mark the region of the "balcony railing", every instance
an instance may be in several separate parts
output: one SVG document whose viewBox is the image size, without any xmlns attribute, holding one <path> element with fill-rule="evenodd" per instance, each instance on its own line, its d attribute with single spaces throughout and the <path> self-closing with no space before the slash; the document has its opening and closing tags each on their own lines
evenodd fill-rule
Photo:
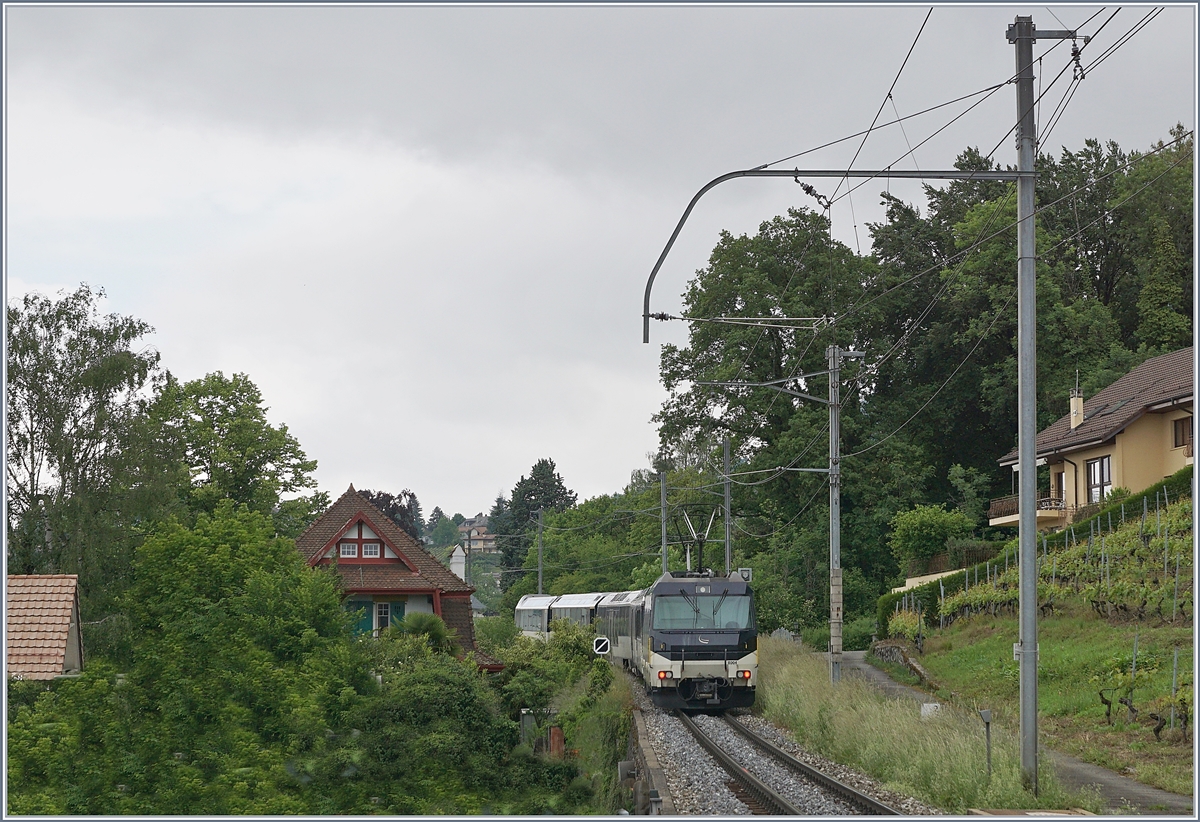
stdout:
<svg viewBox="0 0 1200 822">
<path fill-rule="evenodd" d="M 1019 495 L 1011 495 L 1006 497 L 992 500 L 989 507 L 988 518 L 993 519 L 1019 514 Z M 1038 491 L 1037 510 L 1065 511 L 1065 501 L 1061 495 L 1053 495 L 1049 492 Z"/>
</svg>

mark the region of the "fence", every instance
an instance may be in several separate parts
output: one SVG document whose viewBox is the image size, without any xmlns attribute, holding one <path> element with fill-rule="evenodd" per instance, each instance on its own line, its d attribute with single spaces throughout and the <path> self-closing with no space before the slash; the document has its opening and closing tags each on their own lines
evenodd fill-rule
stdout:
<svg viewBox="0 0 1200 822">
<path fill-rule="evenodd" d="M 1003 547 L 1002 543 L 989 544 L 985 543 L 962 547 L 926 558 L 909 560 L 906 576 L 913 577 L 945 572 L 988 561 L 997 555 Z"/>
</svg>

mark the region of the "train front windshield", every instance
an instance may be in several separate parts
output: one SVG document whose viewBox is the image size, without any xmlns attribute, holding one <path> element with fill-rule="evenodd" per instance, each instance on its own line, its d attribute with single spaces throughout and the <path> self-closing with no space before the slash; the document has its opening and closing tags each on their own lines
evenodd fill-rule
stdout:
<svg viewBox="0 0 1200 822">
<path fill-rule="evenodd" d="M 671 595 L 656 596 L 653 605 L 653 629 L 662 630 L 749 630 L 753 628 L 752 598 L 748 595 Z"/>
</svg>

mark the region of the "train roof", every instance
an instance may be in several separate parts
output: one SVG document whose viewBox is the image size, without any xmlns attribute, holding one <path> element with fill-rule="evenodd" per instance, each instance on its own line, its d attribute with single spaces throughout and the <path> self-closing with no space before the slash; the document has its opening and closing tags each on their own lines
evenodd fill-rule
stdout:
<svg viewBox="0 0 1200 822">
<path fill-rule="evenodd" d="M 736 595 L 751 593 L 750 585 L 737 574 L 726 577 L 694 572 L 666 572 L 649 588 L 648 593 L 659 595 L 664 594 L 676 594 L 681 592 L 696 593 L 698 586 L 707 586 L 710 593 L 720 593 L 725 592 Z"/>
<path fill-rule="evenodd" d="M 555 595 L 528 594 L 521 597 L 516 607 L 519 609 L 543 609 L 548 607 L 559 596 Z"/>
<path fill-rule="evenodd" d="M 616 605 L 639 600 L 643 596 L 644 591 L 639 589 L 631 591 L 618 592 L 606 594 L 599 604 L 602 605 Z"/>
<path fill-rule="evenodd" d="M 577 608 L 594 607 L 599 601 L 610 594 L 606 592 L 590 593 L 570 594 L 562 595 L 556 598 L 550 606 L 554 608 Z"/>
</svg>

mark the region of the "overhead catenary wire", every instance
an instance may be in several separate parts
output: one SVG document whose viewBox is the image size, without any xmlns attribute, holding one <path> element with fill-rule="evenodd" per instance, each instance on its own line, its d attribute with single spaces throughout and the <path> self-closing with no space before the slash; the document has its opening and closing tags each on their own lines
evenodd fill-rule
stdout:
<svg viewBox="0 0 1200 822">
<path fill-rule="evenodd" d="M 985 332 L 976 340 L 975 344 L 951 374 L 925 403 L 908 419 L 889 434 L 872 445 L 852 453 L 843 455 L 844 458 L 854 457 L 878 447 L 898 433 L 924 411 L 957 374 L 992 331 L 996 323 L 1010 305 L 1015 294 L 1015 288 L 1013 293 L 993 318 Z M 1171 170 L 1185 162 L 1189 157 L 1183 156 L 1162 172 L 1130 194 L 1119 203 L 1104 213 L 1109 214 L 1139 194 Z M 1047 250 L 1053 250 L 1065 244 L 1071 238 L 1066 238 Z M 1083 228 L 1088 227 L 1104 217 L 1102 215 Z"/>
<path fill-rule="evenodd" d="M 883 100 L 872 121 L 871 125 L 863 135 L 863 139 L 850 162 L 847 168 L 852 169 L 886 105 L 917 44 L 932 13 L 933 8 L 930 7 L 912 43 Z M 842 185 L 849 177 L 844 177 L 835 188 L 834 196 L 836 196 Z"/>
<path fill-rule="evenodd" d="M 659 550 L 626 553 L 589 563 L 569 562 L 554 564 L 543 563 L 543 570 L 593 570 L 618 565 L 631 559 L 644 556 L 657 556 Z M 515 567 L 513 568 L 498 568 L 487 573 L 506 574 L 523 574 L 536 571 L 537 568 Z"/>
<path fill-rule="evenodd" d="M 980 335 L 971 349 L 950 375 L 926 401 L 918 410 L 893 431 L 873 444 L 854 452 L 841 455 L 843 459 L 852 458 L 877 448 L 897 434 L 925 410 L 957 374 L 991 332 L 997 322 L 1007 309 L 1016 295 L 1016 289 L 1014 288 L 1009 298 L 995 315 L 984 333 Z"/>
<path fill-rule="evenodd" d="M 819 484 L 801 509 L 787 522 L 775 528 L 775 530 L 765 534 L 752 533 L 739 525 L 734 521 L 733 526 L 744 534 L 748 536 L 761 539 L 777 535 L 795 522 L 810 508 L 817 496 L 827 489 L 825 484 Z"/>
<path fill-rule="evenodd" d="M 990 94 L 1012 83 L 1010 79 L 926 108 L 901 118 L 878 125 L 874 130 L 879 130 L 922 116 L 982 94 Z M 763 164 L 755 168 L 764 169 L 784 163 L 840 144 L 867 134 L 869 130 L 862 130 L 796 153 Z"/>
<path fill-rule="evenodd" d="M 938 270 L 943 270 L 947 264 L 953 262 L 956 258 L 960 260 L 965 260 L 966 256 L 976 249 L 984 242 L 1011 228 L 1011 225 L 1002 228 L 998 231 L 981 238 L 971 245 L 954 255 L 947 259 L 943 261 L 937 266 L 933 266 L 925 271 L 918 274 L 913 277 L 909 278 L 906 282 L 910 282 L 918 277 L 930 272 Z M 847 316 L 852 313 L 855 313 L 863 308 L 868 304 L 881 297 L 885 294 L 890 292 L 902 286 L 905 283 L 900 283 L 902 284 L 897 284 L 879 294 L 874 295 L 867 303 L 863 303 L 852 307 L 851 311 L 848 312 L 840 317 L 836 317 L 833 325 L 844 322 Z M 1050 126 L 1051 127 L 1047 129 L 1046 134 L 1049 134 L 1050 130 L 1052 129 L 1054 124 L 1056 124 L 1061 117 L 1061 113 L 1065 108 L 1066 104 L 1070 103 L 1070 97 L 1074 92 L 1074 88 L 1068 90 L 1068 92 L 1064 93 L 1064 98 L 1060 102 L 1055 114 L 1052 115 L 1052 121 Z M 756 473 L 769 472 L 774 471 L 779 469 L 763 469 L 753 472 L 742 472 L 743 474 Z M 1124 39 L 1127 40 L 1131 36 L 1139 31 L 1141 27 L 1139 27 L 1129 33 Z M 904 343 L 909 336 L 911 336 L 911 328 L 910 331 L 905 334 L 899 342 Z M 907 135 L 905 132 L 906 143 L 908 144 L 909 150 L 908 154 L 913 154 L 913 149 L 911 145 L 907 140 Z M 989 333 L 994 325 L 997 318 L 993 318 L 993 322 L 989 325 L 989 329 L 987 333 Z M 1148 15 L 1147 19 L 1142 23 L 1142 27 L 1144 27 L 1145 23 L 1154 18 L 1150 15 Z M 1050 88 L 1047 88 L 1042 95 L 1039 95 L 1039 103 L 1043 95 L 1049 92 Z M 1048 204 L 1039 209 L 1039 211 L 1042 211 L 1054 204 Z M 1061 70 L 1059 74 L 1055 79 L 1061 78 L 1062 73 L 1065 73 L 1065 66 L 1062 72 Z M 1089 20 L 1092 19 L 1099 14 L 1103 12 L 1103 8 L 1101 11 L 1093 15 Z M 972 353 L 978 346 L 980 341 L 977 341 L 976 345 L 972 349 Z M 915 327 L 919 326 L 920 319 L 919 317 L 914 326 Z M 904 119 L 909 119 L 907 118 L 898 118 L 898 120 L 893 122 L 899 122 Z M 811 340 L 805 350 L 812 346 L 812 341 Z M 993 149 L 989 157 L 995 153 L 996 149 Z M 1110 173 L 1116 173 L 1121 169 L 1117 169 Z M 928 306 L 923 314 L 923 315 L 928 313 Z M 1111 21 L 1112 17 L 1110 17 L 1108 22 L 1107 20 L 1104 25 Z M 1058 203 L 1067 197 L 1065 197 L 1055 202 Z M 1101 61 L 1097 61 L 1091 65 L 1096 65 Z M 1075 191 L 1082 190 L 1087 187 L 1085 186 Z M 772 402 L 779 398 L 777 397 L 773 397 Z M 747 321 L 747 325 L 753 322 L 755 321 Z M 846 196 L 851 192 L 846 192 L 846 194 L 841 196 Z M 801 156 L 798 154 L 796 155 L 792 155 L 792 157 Z M 993 221 L 995 214 L 998 212 L 993 212 Z M 1077 83 L 1072 85 L 1077 88 Z M 944 293 L 944 289 L 938 294 Z M 764 323 L 769 322 L 769 320 L 765 320 Z M 872 130 L 868 129 L 867 134 Z M 858 381 L 861 383 L 861 376 Z M 895 107 L 894 100 L 893 101 L 893 107 Z M 1126 165 L 1122 167 L 1126 167 L 1130 164 L 1126 164 Z M 896 346 L 893 346 L 893 350 L 895 350 Z M 690 320 L 695 318 L 686 318 Z M 996 88 L 1003 87 L 1001 86 L 997 86 Z M 861 451 L 855 453 L 863 453 Z M 1102 24 L 1101 28 L 1105 27 Z M 1050 85 L 1053 86 L 1053 81 Z M 1006 133 L 1005 137 L 1009 136 Z M 916 162 L 915 157 L 914 158 L 914 162 Z M 782 160 L 776 162 L 783 162 Z M 1102 177 L 1097 179 L 1104 179 Z M 958 367 L 961 368 L 962 364 Z M 952 373 L 951 378 L 954 376 Z M 929 400 L 932 401 L 933 397 Z M 1011 128 L 1009 132 L 1011 134 Z M 789 160 L 790 158 L 784 158 Z M 1063 243 L 1059 243 L 1060 246 Z M 870 447 L 876 447 L 875 445 Z M 1111 48 L 1109 54 L 1112 50 Z M 968 354 L 969 359 L 970 354 Z M 958 369 L 956 369 L 956 374 Z M 936 392 L 934 396 L 936 397 Z M 898 110 L 896 113 L 898 114 Z M 1070 195 L 1066 195 L 1069 197 Z M 905 424 L 907 425 L 907 421 Z"/>
<path fill-rule="evenodd" d="M 1014 74 L 1005 82 L 988 88 L 986 96 L 977 101 L 943 125 L 924 139 L 914 147 L 910 145 L 908 151 L 889 164 L 886 168 L 889 169 L 901 162 L 907 157 L 913 154 L 917 148 L 920 148 L 989 98 L 997 91 L 1002 88 L 1015 82 L 1018 75 Z M 859 188 L 867 184 L 878 177 L 868 177 L 850 187 L 845 194 L 831 198 L 833 203 L 838 202 L 842 196 L 847 196 Z M 1041 59 L 1052 52 L 1061 45 L 1063 41 L 1058 41 L 1048 49 L 1039 59 Z M 1005 135 L 1001 140 L 1001 144 L 1015 128 L 1015 124 Z M 989 160 L 999 147 L 999 145 L 987 155 Z M 1040 102 L 1041 94 L 1034 103 Z M 1045 91 L 1049 91 L 1048 87 Z"/>
<path fill-rule="evenodd" d="M 1136 163 L 1148 157 L 1165 150 L 1190 136 L 1191 132 L 1181 135 L 1175 139 L 1145 154 L 1142 154 L 1113 169 L 1106 174 L 1099 177 L 1090 184 L 1092 184 L 1106 178 L 1134 165 Z M 951 262 L 955 260 L 955 257 L 959 258 L 958 260 L 960 263 L 965 261 L 967 254 L 981 246 L 985 242 L 1011 229 L 1015 226 L 1015 222 L 1007 225 L 999 229 L 998 230 L 978 239 L 970 246 L 965 249 L 954 257 L 950 258 L 947 262 Z M 1046 205 L 1038 210 L 1041 211 L 1058 204 L 1080 192 L 1086 189 L 1088 185 L 1080 187 L 1065 195 L 1052 203 Z M 930 268 L 911 278 L 904 283 L 895 286 L 882 293 L 887 293 L 902 285 L 912 281 L 918 277 L 936 270 L 944 270 L 945 264 L 931 267 Z M 1007 198 L 1011 196 L 1011 188 L 1006 196 L 1006 200 L 999 203 L 992 213 L 987 224 L 985 224 L 983 231 L 987 228 L 999 213 L 1001 204 L 1007 201 Z M 752 484 L 763 484 L 767 481 L 773 480 L 783 473 L 781 470 L 779 473 L 765 481 L 757 482 Z M 846 312 L 848 313 L 840 317 L 836 318 L 835 322 L 839 322 L 844 321 L 847 316 L 852 312 Z M 866 371 L 867 374 L 874 372 L 874 369 L 878 367 L 878 362 L 872 364 L 873 368 Z M 1171 168 L 1176 167 L 1186 159 L 1186 156 L 1173 164 Z M 1130 195 L 1130 197 L 1134 196 L 1153 182 L 1152 180 L 1151 182 L 1141 188 L 1136 192 Z M 861 387 L 861 380 L 863 375 L 861 375 L 855 382 L 858 387 Z M 896 346 L 893 346 L 893 350 L 888 352 L 889 353 L 884 357 L 889 356 L 896 350 Z M 872 300 L 867 303 L 861 304 L 855 308 L 860 308 L 864 306 L 875 299 L 873 297 Z M 966 360 L 956 368 L 955 373 L 965 364 Z M 917 327 L 915 323 L 909 330 L 911 332 Z M 934 396 L 930 398 L 929 402 L 932 402 L 932 399 L 937 396 L 936 392 Z M 892 432 L 886 439 L 894 435 L 897 432 Z M 1062 245 L 1065 240 L 1054 247 L 1056 248 Z M 911 418 L 903 424 L 906 425 L 911 422 Z M 1127 196 L 1126 200 L 1122 200 L 1122 204 L 1129 199 Z M 912 335 L 908 333 L 904 339 Z M 1089 225 L 1094 224 L 1095 220 L 1088 224 Z M 806 448 L 804 454 L 810 449 Z M 937 392 L 940 393 L 941 389 L 940 387 Z M 797 460 L 793 460 L 793 466 Z M 978 348 L 978 341 L 975 347 Z M 972 353 L 976 349 L 972 348 Z M 1162 174 L 1166 174 L 1165 170 Z M 1154 178 L 1157 181 L 1158 177 Z M 882 296 L 882 294 L 875 297 Z M 920 409 L 923 410 L 924 406 Z M 1159 177 L 1162 177 L 1161 173 Z M 1119 207 L 1119 203 L 1116 207 Z M 1053 249 L 1047 249 L 1052 251 Z M 849 400 L 849 394 L 847 398 Z M 897 429 L 898 432 L 901 429 Z M 853 456 L 852 454 L 847 456 Z M 926 310 L 928 311 L 928 306 Z"/>
<path fill-rule="evenodd" d="M 1015 220 L 970 245 L 965 247 L 938 264 L 928 267 L 885 289 L 863 302 L 854 304 L 842 314 L 834 318 L 832 325 L 844 322 L 849 317 L 867 307 L 877 300 L 927 275 L 944 270 L 946 266 L 973 252 L 982 244 L 1015 227 Z M 1190 131 L 1180 137 L 1151 150 L 1116 167 L 1087 184 L 1076 188 L 1054 201 L 1038 207 L 1038 212 L 1051 208 L 1084 191 L 1092 185 L 1129 168 L 1136 163 L 1167 149 L 1191 135 Z"/>
<path fill-rule="evenodd" d="M 737 372 L 737 376 L 740 376 L 753 353 L 756 348 L 762 337 L 762 331 L 759 336 L 751 347 L 751 350 L 747 354 L 743 361 L 739 367 Z M 954 118 L 948 123 L 924 141 L 919 145 L 922 145 L 938 133 L 939 133 L 943 130 L 977 105 L 983 101 L 979 101 L 970 107 L 965 111 Z M 831 279 L 830 296 L 832 301 L 833 297 L 832 268 L 833 261 L 832 259 L 833 251 L 833 247 L 831 229 L 832 231 L 831 218 L 830 220 L 830 267 L 831 265 L 830 273 Z M 808 344 L 805 348 L 804 352 L 802 352 L 801 356 L 796 358 L 797 366 L 798 367 L 800 363 L 802 363 L 804 356 L 806 356 L 808 351 L 815 342 L 815 336 Z M 895 84 L 899 77 L 901 72 L 903 71 L 904 65 L 902 65 L 900 72 L 898 72 L 895 80 L 893 80 L 892 88 L 889 89 L 888 96 L 881 105 L 880 111 L 882 111 L 883 106 L 885 106 L 893 90 L 894 90 Z M 865 144 L 866 137 L 871 131 L 874 127 L 874 122 L 877 121 L 878 120 L 879 112 L 876 113 L 875 121 L 873 121 L 872 128 L 867 130 L 866 132 L 860 132 L 864 137 L 863 143 Z M 771 400 L 765 413 L 769 413 L 774 406 L 774 402 L 778 401 L 778 396 L 774 396 Z M 996 90 L 1002 87 L 1007 84 L 1000 84 L 990 88 L 991 89 L 985 90 L 988 96 Z M 913 45 L 910 49 L 908 54 L 905 59 L 905 63 L 906 65 L 909 56 L 911 56 L 912 50 L 916 45 L 916 41 L 915 39 Z M 824 200 L 825 208 L 827 215 L 829 214 L 829 206 L 830 204 L 828 200 Z M 791 281 L 795 277 L 793 272 L 793 277 L 789 278 L 789 282 L 785 288 L 783 293 L 786 293 L 787 288 L 790 287 Z M 848 196 L 855 189 L 860 186 L 856 186 L 842 196 Z M 926 21 L 928 21 L 929 15 L 927 14 L 925 21 L 922 25 L 922 32 Z M 786 159 L 790 159 L 801 155 L 797 154 L 792 156 L 791 158 L 784 158 Z M 759 425 L 760 426 L 756 426 L 756 432 L 761 425 L 761 421 Z M 918 32 L 917 38 L 918 40 L 920 36 L 920 32 Z M 860 143 L 859 151 L 861 151 L 862 146 Z M 910 154 L 913 152 L 910 146 Z M 857 151 L 855 157 L 857 158 L 858 154 Z M 796 369 L 796 368 L 793 368 L 793 374 Z M 852 159 L 851 165 L 853 165 L 853 161 Z M 783 160 L 779 160 L 781 161 L 776 162 L 783 162 Z M 893 107 L 894 105 L 894 99 L 893 101 Z M 903 159 L 903 155 L 902 157 L 899 159 Z M 857 228 L 856 224 L 854 228 Z M 931 14 L 932 9 L 930 9 Z M 986 97 L 983 99 L 987 99 Z M 839 185 L 840 188 L 840 182 Z M 856 234 L 857 237 L 857 231 Z M 810 244 L 811 247 L 811 241 Z M 860 251 L 861 254 L 861 248 Z"/>
<path fill-rule="evenodd" d="M 1090 64 L 1084 68 L 1084 72 L 1089 72 L 1121 48 L 1131 39 L 1139 33 L 1163 11 L 1163 7 L 1155 7 L 1136 23 L 1123 35 Z"/>
<path fill-rule="evenodd" d="M 844 455 L 843 458 L 850 458 L 874 449 L 893 437 L 924 411 L 958 373 L 982 343 L 991 333 L 996 323 L 1011 303 L 1011 296 L 992 320 L 987 329 L 976 342 L 972 348 L 947 379 L 922 406 L 919 410 L 889 434 L 872 445 L 854 452 Z M 1153 150 L 1134 158 L 1096 179 L 1092 184 L 1132 166 L 1141 161 L 1173 146 L 1192 135 L 1189 131 Z M 1188 157 L 1185 155 L 1155 177 L 1131 193 L 1104 214 L 1109 214 L 1149 187 L 1168 172 L 1187 161 Z M 1013 228 L 1015 222 L 1010 224 L 977 241 L 972 247 L 976 247 L 983 242 Z M 1088 187 L 1085 185 L 1070 192 L 1052 203 L 1042 207 L 1039 211 L 1060 203 Z M 738 484 L 755 485 L 764 484 L 777 478 L 781 472 L 760 482 Z M 1053 251 L 1067 242 L 1073 237 L 1069 236 L 1045 251 Z M 1088 228 L 1104 215 L 1102 215 L 1081 228 Z M 1000 212 L 998 208 L 993 210 L 992 219 Z M 1083 229 L 1079 229 L 1073 236 L 1080 234 Z M 810 449 L 806 448 L 802 455 Z M 793 464 L 798 460 L 793 460 Z"/>
</svg>

